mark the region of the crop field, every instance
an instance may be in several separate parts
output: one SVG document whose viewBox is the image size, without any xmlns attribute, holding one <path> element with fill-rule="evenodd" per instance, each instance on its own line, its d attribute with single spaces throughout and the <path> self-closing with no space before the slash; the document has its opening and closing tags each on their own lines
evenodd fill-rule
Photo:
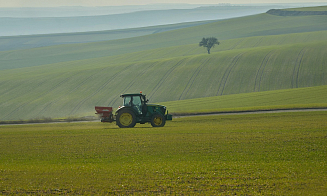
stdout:
<svg viewBox="0 0 327 196">
<path fill-rule="evenodd" d="M 45 65 L 62 62 L 113 56 L 127 54 L 135 52 L 157 49 L 164 49 L 168 47 L 191 45 L 195 45 L 198 50 L 198 42 L 204 37 L 216 36 L 222 44 L 227 40 L 242 38 L 247 38 L 260 36 L 281 35 L 304 33 L 323 31 L 327 30 L 326 16 L 310 16 L 288 17 L 282 17 L 264 14 L 257 15 L 220 21 L 202 25 L 170 31 L 132 38 L 81 44 L 70 44 L 22 50 L 0 51 L 0 58 L 3 62 L 0 66 L 0 70 L 34 66 L 39 65 Z M 271 38 L 261 37 L 255 42 L 248 44 L 254 46 L 261 46 L 260 43 L 264 43 L 269 40 L 273 45 L 286 43 L 293 44 L 292 40 L 295 39 L 295 43 L 304 42 L 308 39 L 317 41 L 322 40 L 326 40 L 326 35 L 307 35 L 304 39 L 300 39 L 296 36 L 289 35 L 290 37 L 274 42 Z M 233 49 L 237 42 L 233 44 L 224 46 L 229 50 Z M 188 55 L 184 51 L 180 51 L 178 56 Z M 205 51 L 202 47 L 202 53 Z M 110 64 L 115 63 L 117 62 L 110 62 Z M 217 45 L 217 49 L 221 47 Z M 160 53 L 155 55 L 160 56 Z M 237 41 L 242 42 L 242 40 Z"/>
<path fill-rule="evenodd" d="M 229 51 L 214 52 L 210 55 L 204 54 L 155 60 L 109 65 L 105 59 L 67 62 L 58 64 L 20 69 L 7 70 L 0 73 L 0 80 L 3 85 L 1 89 L 1 106 L 5 112 L 0 112 L 0 120 L 6 120 L 45 117 L 62 117 L 78 115 L 93 112 L 95 105 L 113 106 L 118 107 L 121 103 L 120 94 L 128 92 L 137 92 L 142 91 L 147 94 L 151 102 L 161 102 L 244 93 L 325 85 L 327 84 L 326 71 L 326 42 L 321 41 L 304 44 L 237 49 Z"/>
<path fill-rule="evenodd" d="M 327 11 L 327 6 L 320 6 L 316 7 L 311 7 L 295 8 L 287 9 L 285 10 L 294 11 Z"/>
<path fill-rule="evenodd" d="M 271 8 L 277 8 L 273 5 L 263 6 L 203 6 L 200 8 L 195 8 L 196 6 L 191 6 L 194 8 L 181 9 L 176 9 L 165 7 L 159 4 L 157 8 L 150 8 L 150 10 L 144 10 L 134 9 L 130 12 L 123 8 L 122 9 L 124 13 L 119 14 L 115 14 L 111 11 L 101 14 L 97 11 L 96 15 L 91 16 L 89 11 L 83 11 L 81 15 L 74 16 L 73 11 L 68 13 L 71 16 L 61 17 L 62 13 L 61 11 L 56 11 L 58 14 L 54 17 L 47 17 L 42 14 L 39 15 L 37 10 L 28 14 L 29 11 L 19 10 L 1 9 L 0 32 L 0 36 L 17 35 L 45 34 L 54 33 L 80 32 L 101 31 L 105 30 L 137 28 L 140 27 L 146 27 L 159 25 L 185 23 L 194 21 L 217 20 L 244 16 L 256 14 L 264 12 Z M 26 15 L 22 17 L 17 17 L 17 15 Z M 85 14 L 89 16 L 80 16 Z M 32 15 L 35 17 L 26 17 Z M 285 6 L 277 6 L 281 8 Z"/>
<path fill-rule="evenodd" d="M 0 37 L 0 51 L 13 50 L 35 48 L 56 45 L 77 43 L 81 43 L 96 42 L 134 37 L 146 35 L 178 29 L 209 23 L 214 21 L 201 21 L 197 22 L 191 22 L 178 24 L 162 25 L 155 26 L 149 27 L 137 28 L 116 30 L 102 31 L 88 32 L 72 33 L 52 34 L 36 35 L 14 36 L 4 36 Z"/>
<path fill-rule="evenodd" d="M 174 101 L 160 103 L 168 107 L 169 112 L 181 114 L 185 114 L 213 112 L 243 111 L 258 110 L 294 109 L 307 108 L 327 108 L 327 85 L 323 86 L 312 87 L 292 89 L 249 93 L 220 96 Z"/>
<path fill-rule="evenodd" d="M 115 124 L 104 124 L 99 122 L 85 123 L 71 123 L 24 125 L 12 125 L 0 126 L 0 195 L 23 195 L 36 194 L 40 195 L 59 194 L 75 195 L 79 194 L 94 195 L 102 194 L 123 195 L 129 194 L 140 195 L 157 195 L 161 194 L 178 195 L 325 195 L 327 188 L 327 112 L 297 112 L 295 113 L 243 115 L 213 116 L 178 118 L 166 124 L 164 128 L 153 128 L 149 125 L 138 125 L 134 128 L 126 129 L 119 129 Z"/>
<path fill-rule="evenodd" d="M 120 94 L 125 93 L 145 92 L 152 103 L 186 100 L 198 98 L 232 95 L 288 89 L 294 89 L 327 85 L 327 54 L 327 23 L 326 16 L 309 16 L 283 17 L 266 14 L 260 14 L 251 16 L 225 20 L 143 36 L 99 42 L 79 44 L 69 44 L 18 50 L 0 51 L 0 121 L 48 118 L 75 117 L 94 115 L 94 105 L 118 107 L 121 103 Z M 198 46 L 198 42 L 204 37 L 216 36 L 221 44 L 212 49 L 210 55 L 206 54 L 206 50 Z M 295 104 L 301 105 L 307 105 L 307 100 L 303 99 Z M 315 105 L 320 105 L 326 103 L 321 101 L 308 103 Z M 56 42 L 60 43 L 60 38 L 56 37 Z M 245 104 L 237 107 L 249 107 Z M 68 40 L 64 35 L 62 41 Z"/>
</svg>

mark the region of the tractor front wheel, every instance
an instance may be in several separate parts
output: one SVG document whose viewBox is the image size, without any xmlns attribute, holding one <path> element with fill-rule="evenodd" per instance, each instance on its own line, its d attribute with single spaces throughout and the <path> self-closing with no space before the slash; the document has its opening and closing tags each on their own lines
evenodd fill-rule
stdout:
<svg viewBox="0 0 327 196">
<path fill-rule="evenodd" d="M 135 114 L 131 111 L 127 110 L 122 110 L 124 111 L 120 111 L 117 116 L 116 120 L 116 124 L 121 128 L 127 128 L 134 127 L 136 123 L 136 118 Z"/>
<path fill-rule="evenodd" d="M 152 117 L 151 121 L 151 125 L 154 127 L 163 127 L 165 124 L 166 120 L 162 114 L 158 113 L 156 115 L 155 113 Z"/>
</svg>

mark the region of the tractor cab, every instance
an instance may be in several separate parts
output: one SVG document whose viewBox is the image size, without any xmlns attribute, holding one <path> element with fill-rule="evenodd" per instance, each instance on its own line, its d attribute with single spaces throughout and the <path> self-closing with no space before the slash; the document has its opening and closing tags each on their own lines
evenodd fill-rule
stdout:
<svg viewBox="0 0 327 196">
<path fill-rule="evenodd" d="M 137 114 L 141 115 L 146 114 L 146 104 L 148 101 L 147 99 L 146 101 L 146 96 L 140 93 L 138 94 L 122 94 L 121 96 L 123 99 L 123 106 L 126 107 L 130 107 L 134 109 Z"/>
</svg>

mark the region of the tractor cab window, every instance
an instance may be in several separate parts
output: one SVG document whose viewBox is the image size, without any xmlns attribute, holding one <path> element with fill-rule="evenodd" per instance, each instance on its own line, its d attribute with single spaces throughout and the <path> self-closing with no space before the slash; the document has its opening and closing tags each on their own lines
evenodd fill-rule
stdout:
<svg viewBox="0 0 327 196">
<path fill-rule="evenodd" d="M 124 100 L 123 105 L 126 106 L 140 106 L 142 104 L 141 99 L 141 97 L 139 96 L 128 96 L 124 97 Z"/>
<path fill-rule="evenodd" d="M 142 114 L 141 97 L 139 96 L 133 96 L 132 100 L 133 104 L 133 107 L 138 114 Z"/>
<path fill-rule="evenodd" d="M 131 97 L 127 96 L 123 98 L 125 99 L 124 100 L 123 105 L 126 106 L 131 106 L 132 102 Z"/>
<path fill-rule="evenodd" d="M 132 101 L 134 106 L 140 106 L 141 104 L 141 100 L 140 96 L 133 96 L 133 100 Z"/>
</svg>

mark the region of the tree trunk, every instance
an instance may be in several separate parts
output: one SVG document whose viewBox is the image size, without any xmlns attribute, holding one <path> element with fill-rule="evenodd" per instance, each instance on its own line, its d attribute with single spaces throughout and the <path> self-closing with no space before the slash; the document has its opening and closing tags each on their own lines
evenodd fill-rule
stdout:
<svg viewBox="0 0 327 196">
<path fill-rule="evenodd" d="M 208 53 L 209 55 L 210 53 L 210 49 L 207 49 Z"/>
</svg>

